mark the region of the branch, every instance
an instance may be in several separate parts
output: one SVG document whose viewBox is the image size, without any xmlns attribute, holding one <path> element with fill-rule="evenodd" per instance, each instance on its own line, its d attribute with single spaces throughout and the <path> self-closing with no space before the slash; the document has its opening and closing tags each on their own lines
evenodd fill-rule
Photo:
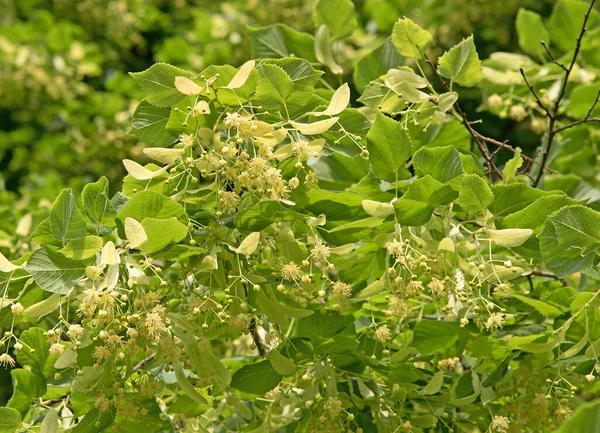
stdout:
<svg viewBox="0 0 600 433">
<path fill-rule="evenodd" d="M 549 56 L 552 62 L 553 63 L 557 65 L 565 71 L 567 71 L 567 68 L 553 56 L 546 44 L 545 41 L 541 41 L 541 43 L 544 48 L 546 52 Z"/>
<path fill-rule="evenodd" d="M 524 70 L 522 67 L 519 70 L 530 92 L 531 93 L 532 93 L 538 104 L 546 113 L 551 119 L 552 115 L 552 114 L 539 97 L 533 86 L 532 86 L 528 80 Z"/>
<path fill-rule="evenodd" d="M 473 123 L 479 123 L 478 121 L 470 122 L 464 112 L 460 107 L 456 101 L 453 105 L 460 117 L 462 123 L 467 129 L 470 134 L 474 139 L 484 158 L 488 167 L 488 172 L 490 176 L 490 180 L 492 180 L 492 174 L 496 174 L 502 180 L 502 175 L 495 165 L 487 147 L 481 135 L 474 130 L 472 126 Z M 451 91 L 446 82 L 437 70 L 427 55 L 424 55 L 426 63 L 430 66 L 434 74 L 446 92 L 450 92 Z"/>
<path fill-rule="evenodd" d="M 155 358 L 155 354 L 153 354 L 147 357 L 148 358 L 143 359 L 139 362 L 133 367 L 132 372 L 133 373 L 137 371 L 142 368 L 145 364 Z"/>
<path fill-rule="evenodd" d="M 537 175 L 533 185 L 534 187 L 538 185 L 544 173 L 544 169 L 547 163 L 548 158 L 556 135 L 559 131 L 556 127 L 557 118 L 561 101 L 565 95 L 566 89 L 570 75 L 572 72 L 581 49 L 582 40 L 584 35 L 587 30 L 587 22 L 595 4 L 596 0 L 591 0 L 588 10 L 585 14 L 583 22 L 576 44 L 572 59 L 568 67 L 565 71 L 562 83 L 557 97 L 552 109 L 549 113 L 549 122 L 548 139 L 543 151 L 541 163 L 541 168 Z M 591 114 L 592 107 L 588 113 Z M 597 101 L 594 104 L 595 107 Z"/>
<path fill-rule="evenodd" d="M 564 279 L 559 277 L 555 274 L 551 272 L 547 271 L 539 270 L 532 270 L 530 275 L 551 278 L 557 281 L 560 281 L 564 286 L 568 286 L 568 282 Z"/>
</svg>

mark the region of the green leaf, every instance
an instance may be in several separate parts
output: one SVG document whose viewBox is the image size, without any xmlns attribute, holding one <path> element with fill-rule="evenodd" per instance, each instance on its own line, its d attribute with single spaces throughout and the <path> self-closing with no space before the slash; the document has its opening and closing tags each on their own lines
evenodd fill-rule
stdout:
<svg viewBox="0 0 600 433">
<path fill-rule="evenodd" d="M 542 18 L 538 13 L 521 8 L 520 8 L 517 14 L 516 23 L 516 27 L 519 45 L 523 51 L 528 54 L 536 57 L 542 55 L 545 51 L 541 43 L 543 40 L 549 48 L 550 44 L 550 35 L 543 23 Z"/>
<path fill-rule="evenodd" d="M 261 234 L 258 232 L 252 232 L 242 241 L 236 250 L 237 254 L 242 254 L 248 256 L 252 255 L 256 250 L 259 244 Z"/>
<path fill-rule="evenodd" d="M 411 226 L 421 225 L 428 222 L 434 210 L 440 203 L 430 203 L 431 198 L 434 196 L 434 193 L 441 190 L 443 186 L 440 182 L 434 179 L 427 174 L 425 177 L 416 179 L 409 187 L 406 193 L 398 200 L 394 202 L 394 207 L 396 211 L 396 218 L 400 224 Z"/>
<path fill-rule="evenodd" d="M 357 63 L 354 69 L 353 76 L 353 82 L 358 92 L 362 93 L 370 82 L 387 73 L 390 69 L 394 69 L 406 63 L 406 60 L 398 54 L 396 49 L 391 40 L 387 39 L 383 44 L 363 56 Z"/>
<path fill-rule="evenodd" d="M 104 227 L 114 227 L 114 218 L 116 215 L 116 211 L 108 196 L 109 190 L 109 183 L 107 178 L 103 176 L 96 182 L 87 184 L 83 189 L 82 194 L 82 198 L 83 210 L 86 216 L 96 228 L 98 234 L 108 234 L 101 230 Z"/>
<path fill-rule="evenodd" d="M 45 330 L 38 327 L 33 327 L 23 332 L 20 337 L 24 344 L 24 348 L 17 352 L 17 360 L 22 367 L 28 366 L 37 371 L 43 371 L 45 367 L 49 354 L 48 355 L 49 346 L 47 338 L 44 334 Z"/>
<path fill-rule="evenodd" d="M 283 376 L 287 376 L 292 374 L 296 372 L 297 368 L 293 360 L 284 356 L 277 350 L 273 350 L 268 354 L 268 358 L 270 361 L 274 370 L 279 374 Z"/>
<path fill-rule="evenodd" d="M 503 229 L 499 230 L 489 229 L 486 232 L 495 243 L 500 246 L 510 248 L 519 246 L 526 242 L 530 238 L 533 233 L 533 229 L 516 229 Z"/>
<path fill-rule="evenodd" d="M 563 208 L 550 216 L 546 221 L 544 228 L 539 235 L 541 253 L 547 267 L 560 277 L 564 277 L 572 273 L 593 267 L 595 254 L 600 246 L 600 213 L 580 205 L 576 205 Z"/>
<path fill-rule="evenodd" d="M 261 65 L 274 65 L 280 67 L 292 81 L 292 90 L 286 98 L 286 105 L 290 116 L 294 117 L 305 112 L 302 108 L 309 102 L 314 95 L 315 85 L 324 71 L 319 71 L 313 68 L 310 62 L 303 59 L 295 58 L 283 58 L 281 59 L 270 59 L 261 61 Z"/>
<path fill-rule="evenodd" d="M 579 85 L 574 88 L 570 95 L 566 110 L 569 116 L 576 118 L 584 118 L 588 113 L 589 109 L 593 106 L 600 89 L 600 85 L 598 82 L 594 84 L 586 85 Z M 600 113 L 600 106 L 596 105 L 590 114 L 590 116 L 598 116 Z"/>
<path fill-rule="evenodd" d="M 22 425 L 21 418 L 21 414 L 16 410 L 12 408 L 6 407 L 0 407 L 0 433 L 15 433 Z"/>
<path fill-rule="evenodd" d="M 315 27 L 318 28 L 322 25 L 327 25 L 331 33 L 331 39 L 334 40 L 350 35 L 358 25 L 356 16 L 354 3 L 350 0 L 318 0 L 315 6 L 313 18 L 315 23 Z"/>
<path fill-rule="evenodd" d="M 85 236 L 87 237 L 72 240 L 63 248 L 58 251 L 68 258 L 79 260 L 84 260 L 92 257 L 102 248 L 103 244 L 102 238 L 95 236 Z"/>
<path fill-rule="evenodd" d="M 505 217 L 503 223 L 504 227 L 509 228 L 529 228 L 537 232 L 549 215 L 565 206 L 576 204 L 577 202 L 569 197 L 561 194 L 551 195 L 543 196 L 537 199 L 523 209 L 512 213 Z"/>
<path fill-rule="evenodd" d="M 40 433 L 57 433 L 58 429 L 58 412 L 53 409 L 49 409 L 44 418 L 41 424 Z"/>
<path fill-rule="evenodd" d="M 75 197 L 70 189 L 64 189 L 55 201 L 52 206 L 49 217 L 50 228 L 55 239 L 59 241 L 64 245 L 70 240 L 84 237 L 86 234 L 86 228 L 85 221 L 82 215 L 75 205 Z"/>
<path fill-rule="evenodd" d="M 124 238 L 123 223 L 127 216 L 137 221 L 142 221 L 146 218 L 167 219 L 174 217 L 183 224 L 187 224 L 187 215 L 184 209 L 181 205 L 171 198 L 154 191 L 146 190 L 134 194 L 133 198 L 122 207 L 118 214 L 117 221 L 120 226 L 119 235 Z"/>
<path fill-rule="evenodd" d="M 460 85 L 467 87 L 473 87 L 483 79 L 482 67 L 474 43 L 473 36 L 471 35 L 442 55 L 438 62 L 439 64 L 438 71 L 443 77 L 447 78 Z"/>
<path fill-rule="evenodd" d="M 198 392 L 186 376 L 182 367 L 181 362 L 177 362 L 175 365 L 175 374 L 179 387 L 194 401 L 199 404 L 208 404 L 207 400 Z"/>
<path fill-rule="evenodd" d="M 137 107 L 132 118 L 132 126 L 131 133 L 145 143 L 151 146 L 160 147 L 166 147 L 171 145 L 176 142 L 177 138 L 165 129 L 171 113 L 170 108 L 165 108 L 155 107 L 143 99 Z"/>
<path fill-rule="evenodd" d="M 318 29 L 315 35 L 315 53 L 318 61 L 329 68 L 333 74 L 339 75 L 343 73 L 343 69 L 338 65 L 333 56 L 330 43 L 330 33 L 328 27 L 323 23 Z"/>
<path fill-rule="evenodd" d="M 514 156 L 508 161 L 506 163 L 502 172 L 503 176 L 503 180 L 505 184 L 509 184 L 516 181 L 517 170 L 522 166 L 524 161 L 521 155 L 521 148 L 516 148 Z"/>
<path fill-rule="evenodd" d="M 186 96 L 177 90 L 174 83 L 177 76 L 181 76 L 191 78 L 192 74 L 184 70 L 165 63 L 157 63 L 144 71 L 130 74 L 137 82 L 143 90 L 147 100 L 151 104 L 157 107 L 169 107 L 175 105 Z"/>
<path fill-rule="evenodd" d="M 463 176 L 463 178 L 457 201 L 460 206 L 470 215 L 480 214 L 489 207 L 493 200 L 493 194 L 487 182 L 482 178 L 473 174 Z"/>
<path fill-rule="evenodd" d="M 176 243 L 184 239 L 188 232 L 187 226 L 178 221 L 175 217 L 172 217 L 167 219 L 149 218 L 142 220 L 141 224 L 148 238 L 144 244 L 140 248 L 144 251 L 151 253 L 160 250 L 168 245 L 172 243 Z"/>
<path fill-rule="evenodd" d="M 426 386 L 422 388 L 419 392 L 419 394 L 424 395 L 432 395 L 438 393 L 441 389 L 443 385 L 444 373 L 445 371 L 441 370 L 436 373 L 433 376 Z"/>
<path fill-rule="evenodd" d="M 256 101 L 268 110 L 277 110 L 286 111 L 286 100 L 292 90 L 292 81 L 288 74 L 279 66 L 270 64 L 262 64 L 258 66 L 259 76 L 255 96 Z"/>
<path fill-rule="evenodd" d="M 314 40 L 313 36 L 307 33 L 299 32 L 283 24 L 278 24 L 271 26 L 254 28 L 249 26 L 247 30 L 252 44 L 253 58 L 258 59 L 267 59 L 289 57 L 293 55 L 299 58 L 305 59 L 311 62 L 317 62 L 314 51 Z"/>
<path fill-rule="evenodd" d="M 103 431 L 113 422 L 114 416 L 113 411 L 101 412 L 97 409 L 93 408 L 86 413 L 84 417 L 71 432 L 76 433 L 99 433 Z"/>
<path fill-rule="evenodd" d="M 271 224 L 276 221 L 289 221 L 291 217 L 285 208 L 277 201 L 263 201 L 254 205 L 239 212 L 234 219 L 234 223 L 236 227 L 242 230 L 253 231 L 258 231 L 262 230 Z"/>
<path fill-rule="evenodd" d="M 74 285 L 85 275 L 86 263 L 82 261 L 69 259 L 46 248 L 40 248 L 33 253 L 29 259 L 25 268 L 31 275 L 36 283 L 44 290 L 65 295 L 70 292 Z"/>
<path fill-rule="evenodd" d="M 578 0 L 559 0 L 554 7 L 549 22 L 549 29 L 552 42 L 563 51 L 569 51 L 574 49 L 579 34 L 582 27 L 585 14 L 589 7 L 589 2 Z M 599 12 L 593 9 L 587 23 L 587 28 L 593 28 L 599 16 Z"/>
<path fill-rule="evenodd" d="M 414 154 L 413 161 L 415 169 L 415 173 L 420 177 L 428 175 L 439 181 L 444 183 L 464 173 L 464 171 L 461 157 L 457 150 L 452 146 L 428 148 L 422 148 Z"/>
<path fill-rule="evenodd" d="M 246 393 L 261 395 L 275 388 L 282 381 L 282 375 L 276 372 L 270 361 L 266 360 L 258 363 L 244 366 L 233 375 L 230 387 Z"/>
<path fill-rule="evenodd" d="M 13 394 L 7 404 L 8 407 L 11 407 L 17 410 L 24 416 L 30 410 L 32 402 L 46 393 L 46 381 L 42 373 L 38 371 L 33 373 L 24 369 L 13 369 L 11 371 L 13 390 Z"/>
<path fill-rule="evenodd" d="M 421 59 L 425 51 L 432 42 L 434 37 L 428 32 L 420 27 L 408 18 L 404 18 L 397 21 L 394 27 L 392 35 L 392 42 L 400 55 L 407 57 L 417 59 Z"/>
<path fill-rule="evenodd" d="M 412 346 L 424 355 L 440 353 L 450 356 L 460 355 L 466 344 L 468 334 L 465 328 L 461 328 L 458 322 L 443 322 L 428 320 L 421 320 L 415 324 Z"/>
<path fill-rule="evenodd" d="M 367 145 L 369 153 L 369 157 L 374 173 L 383 180 L 391 182 L 409 178 L 411 177 L 410 172 L 405 168 L 406 161 L 410 158 L 412 150 L 411 142 L 410 138 L 399 123 L 392 119 L 378 112 L 376 119 L 367 136 Z"/>
<path fill-rule="evenodd" d="M 556 307 L 545 302 L 525 296 L 521 295 L 511 294 L 510 296 L 532 307 L 536 310 L 541 314 L 547 317 L 555 317 L 561 315 L 562 311 Z"/>
<path fill-rule="evenodd" d="M 556 433 L 587 432 L 596 432 L 600 431 L 600 400 L 596 400 L 592 402 L 582 404 L 576 408 L 572 415 L 565 420 L 555 432 Z"/>
</svg>

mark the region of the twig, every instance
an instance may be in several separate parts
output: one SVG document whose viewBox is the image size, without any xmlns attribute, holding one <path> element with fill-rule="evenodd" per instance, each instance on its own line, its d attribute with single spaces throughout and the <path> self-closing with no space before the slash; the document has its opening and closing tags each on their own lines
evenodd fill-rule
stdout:
<svg viewBox="0 0 600 433">
<path fill-rule="evenodd" d="M 534 187 L 538 185 L 543 175 L 554 140 L 560 129 L 556 127 L 560 104 L 565 95 L 566 90 L 569 78 L 572 72 L 581 49 L 582 40 L 584 35 L 587 30 L 587 22 L 595 4 L 596 0 L 591 0 L 588 10 L 585 14 L 582 26 L 576 42 L 574 53 L 569 66 L 566 68 L 559 92 L 553 106 L 547 113 L 549 118 L 548 135 L 547 141 L 542 153 L 541 168 L 537 174 L 533 185 Z M 526 81 L 531 92 L 532 89 Z M 534 95 L 537 99 L 537 95 L 534 92 Z M 580 122 L 576 124 L 585 123 L 586 122 Z M 591 114 L 592 107 L 589 112 Z"/>
<path fill-rule="evenodd" d="M 559 277 L 555 274 L 551 272 L 542 270 L 531 270 L 531 275 L 539 276 L 544 277 L 550 278 L 561 282 L 564 286 L 568 286 L 568 282 L 564 279 Z"/>
<path fill-rule="evenodd" d="M 593 103 L 588 110 L 586 116 L 582 119 L 573 122 L 565 126 L 556 129 L 557 133 L 571 128 L 580 124 L 595 122 L 600 122 L 600 117 L 590 117 L 593 111 L 597 104 L 600 100 L 600 88 Z"/>
<path fill-rule="evenodd" d="M 472 124 L 468 119 L 466 115 L 456 101 L 453 105 L 460 117 L 463 124 L 474 139 L 484 158 L 488 167 L 487 173 L 488 172 L 490 176 L 490 182 L 492 179 L 492 174 L 496 174 L 501 179 L 503 178 L 501 173 L 495 165 L 483 138 L 483 136 L 473 129 Z M 447 93 L 451 91 L 446 82 L 437 70 L 427 55 L 424 55 L 426 63 L 430 66 L 434 74 Z"/>
<path fill-rule="evenodd" d="M 553 116 L 549 110 L 541 100 L 537 94 L 537 93 L 534 88 L 530 83 L 527 78 L 527 77 L 523 68 L 519 68 L 520 72 L 530 92 L 531 93 L 532 93 L 538 104 L 546 113 L 549 117 Z"/>
<path fill-rule="evenodd" d="M 137 371 L 142 368 L 145 364 L 155 358 L 155 354 L 151 354 L 151 355 L 144 359 L 143 359 L 139 362 L 133 367 L 132 372 L 133 373 Z"/>
<path fill-rule="evenodd" d="M 546 41 L 541 41 L 541 43 L 544 48 L 546 52 L 549 56 L 552 62 L 561 68 L 565 71 L 567 71 L 567 68 L 553 56 L 551 52 L 545 42 Z"/>
</svg>

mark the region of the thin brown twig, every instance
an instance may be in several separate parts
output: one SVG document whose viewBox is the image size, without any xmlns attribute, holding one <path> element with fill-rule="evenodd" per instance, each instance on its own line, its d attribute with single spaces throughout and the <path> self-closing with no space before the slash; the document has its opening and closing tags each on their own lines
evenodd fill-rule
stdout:
<svg viewBox="0 0 600 433">
<path fill-rule="evenodd" d="M 541 43 L 549 57 L 550 57 L 551 61 L 565 71 L 567 71 L 567 70 L 566 66 L 557 60 L 553 55 L 546 44 L 545 41 L 541 41 Z"/>
<path fill-rule="evenodd" d="M 487 147 L 481 135 L 474 130 L 471 123 L 464 112 L 460 107 L 456 101 L 454 107 L 461 118 L 461 121 L 475 141 L 482 154 L 488 167 L 487 171 L 490 177 L 490 181 L 492 181 L 492 175 L 495 174 L 501 179 L 504 177 L 495 165 Z M 450 92 L 451 91 L 443 77 L 439 73 L 427 55 L 424 55 L 426 63 L 430 66 L 434 74 L 446 92 Z"/>
<path fill-rule="evenodd" d="M 569 65 L 566 69 L 564 75 L 558 95 L 551 109 L 547 111 L 549 119 L 547 140 L 543 150 L 541 161 L 541 168 L 537 174 L 533 185 L 534 187 L 538 185 L 544 173 L 544 169 L 546 166 L 550 152 L 556 136 L 559 131 L 556 127 L 560 104 L 565 95 L 568 82 L 575 65 L 581 49 L 582 40 L 584 35 L 587 30 L 587 23 L 593 9 L 596 0 L 591 0 L 588 10 L 585 14 L 581 29 L 577 39 L 573 56 Z M 579 122 L 579 124 L 586 122 Z"/>
<path fill-rule="evenodd" d="M 137 371 L 142 368 L 145 364 L 155 358 L 155 354 L 151 354 L 151 355 L 145 358 L 140 361 L 133 367 L 132 372 L 133 373 Z"/>
<path fill-rule="evenodd" d="M 550 111 L 543 102 L 542 102 L 534 88 L 530 83 L 527 77 L 523 68 L 520 68 L 519 70 L 524 80 L 526 85 L 536 100 L 539 106 L 545 111 L 549 118 L 552 115 Z"/>
</svg>

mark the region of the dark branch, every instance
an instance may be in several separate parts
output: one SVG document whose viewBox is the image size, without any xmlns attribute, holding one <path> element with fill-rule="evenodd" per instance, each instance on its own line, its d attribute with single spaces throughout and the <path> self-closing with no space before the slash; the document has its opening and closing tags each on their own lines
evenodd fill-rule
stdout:
<svg viewBox="0 0 600 433">
<path fill-rule="evenodd" d="M 541 162 L 541 168 L 537 175 L 533 184 L 534 187 L 538 185 L 543 175 L 554 140 L 559 131 L 556 127 L 557 119 L 561 102 L 565 95 L 569 77 L 573 70 L 580 52 L 583 37 L 587 29 L 587 22 L 595 4 L 596 0 L 591 0 L 589 7 L 585 15 L 579 35 L 577 39 L 573 56 L 569 65 L 565 70 L 561 86 L 557 97 L 552 108 L 549 112 L 549 126 L 547 140 L 543 150 Z M 589 113 L 594 109 L 591 106 Z M 596 105 L 597 100 L 594 105 Z"/>
<path fill-rule="evenodd" d="M 554 57 L 549 49 L 546 44 L 545 41 L 541 41 L 541 43 L 552 62 L 553 63 L 560 67 L 565 71 L 567 71 L 567 70 L 566 66 L 565 66 Z"/>
<path fill-rule="evenodd" d="M 475 141 L 485 160 L 488 168 L 487 173 L 488 171 L 491 180 L 494 173 L 502 180 L 502 174 L 495 165 L 487 147 L 481 135 L 474 130 L 471 123 L 479 123 L 479 121 L 474 122 L 470 122 L 464 112 L 460 107 L 456 101 L 454 107 L 461 118 L 461 121 Z M 451 91 L 446 82 L 437 70 L 426 54 L 425 57 L 425 61 L 431 68 L 434 74 L 446 92 L 450 92 Z"/>
<path fill-rule="evenodd" d="M 546 113 L 551 119 L 552 114 L 549 110 L 541 100 L 537 94 L 537 93 L 534 88 L 530 83 L 525 73 L 523 68 L 519 68 L 520 72 L 529 90 L 532 94 L 536 100 L 538 104 Z"/>
</svg>

